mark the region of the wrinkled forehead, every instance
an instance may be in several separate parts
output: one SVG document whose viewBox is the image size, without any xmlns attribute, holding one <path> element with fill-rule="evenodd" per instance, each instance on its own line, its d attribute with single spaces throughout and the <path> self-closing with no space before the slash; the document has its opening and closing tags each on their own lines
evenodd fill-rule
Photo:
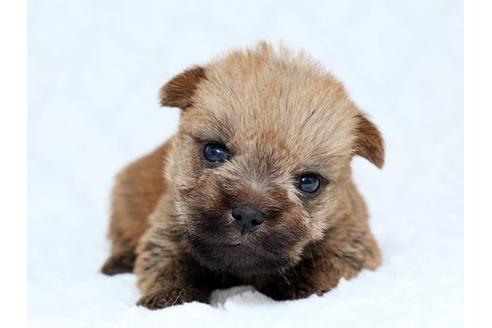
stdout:
<svg viewBox="0 0 492 328">
<path fill-rule="evenodd" d="M 335 160 L 350 157 L 354 136 L 356 112 L 340 84 L 328 76 L 311 76 L 308 72 L 273 70 L 266 70 L 247 73 L 210 70 L 207 74 L 207 79 L 200 84 L 195 94 L 193 107 L 184 112 L 182 119 L 188 132 L 198 139 L 220 141 L 227 145 L 232 151 L 253 155 L 258 159 L 261 154 L 266 160 L 283 162 L 282 165 L 291 165 L 322 166 Z"/>
</svg>

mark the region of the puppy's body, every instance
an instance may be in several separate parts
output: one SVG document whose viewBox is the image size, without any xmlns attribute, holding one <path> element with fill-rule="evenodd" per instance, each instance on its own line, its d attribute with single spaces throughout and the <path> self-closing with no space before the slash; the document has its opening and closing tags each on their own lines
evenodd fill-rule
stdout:
<svg viewBox="0 0 492 328">
<path fill-rule="evenodd" d="M 143 295 L 138 304 L 154 309 L 195 300 L 205 302 L 214 289 L 243 284 L 251 285 L 272 298 L 280 300 L 306 297 L 314 293 L 321 294 L 336 286 L 340 278 L 351 278 L 364 268 L 374 269 L 380 264 L 380 252 L 368 226 L 366 207 L 351 180 L 350 161 L 353 155 L 361 155 L 381 168 L 384 154 L 381 136 L 376 128 L 350 101 L 339 83 L 304 56 L 295 56 L 283 51 L 276 53 L 268 44 L 260 44 L 255 50 L 234 52 L 204 67 L 195 67 L 175 77 L 161 90 L 161 104 L 183 108 L 179 132 L 155 151 L 131 164 L 119 174 L 113 196 L 113 210 L 109 235 L 112 242 L 112 253 L 102 270 L 108 274 L 134 271 L 138 276 L 138 283 Z M 210 162 L 203 153 L 210 144 L 220 146 L 227 154 L 227 160 Z M 300 189 L 300 182 L 305 176 L 316 177 L 316 191 L 305 192 Z M 253 226 L 244 224 L 244 215 L 253 211 L 262 218 Z M 234 214 L 236 209 L 242 209 L 243 218 Z"/>
</svg>

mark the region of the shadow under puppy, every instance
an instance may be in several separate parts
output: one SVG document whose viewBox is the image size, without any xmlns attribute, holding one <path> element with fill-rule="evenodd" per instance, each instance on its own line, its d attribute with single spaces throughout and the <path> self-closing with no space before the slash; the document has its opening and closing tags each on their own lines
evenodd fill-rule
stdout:
<svg viewBox="0 0 492 328">
<path fill-rule="evenodd" d="M 365 203 L 352 182 L 350 163 L 354 155 L 362 156 L 381 168 L 384 160 L 383 141 L 379 131 L 357 108 L 347 95 L 342 85 L 305 55 L 292 53 L 285 49 L 276 50 L 266 43 L 261 43 L 253 49 L 233 52 L 204 66 L 191 68 L 176 76 L 161 89 L 160 97 L 161 105 L 182 108 L 179 131 L 158 149 L 128 165 L 118 176 L 113 195 L 113 205 L 109 235 L 112 242 L 111 255 L 101 270 L 108 275 L 134 271 L 138 277 L 138 285 L 143 295 L 137 304 L 153 310 L 185 302 L 195 301 L 206 302 L 213 290 L 242 284 L 249 285 L 276 300 L 303 298 L 315 293 L 319 295 L 335 287 L 341 278 L 351 278 L 364 268 L 375 269 L 381 262 L 380 252 L 369 227 Z"/>
</svg>

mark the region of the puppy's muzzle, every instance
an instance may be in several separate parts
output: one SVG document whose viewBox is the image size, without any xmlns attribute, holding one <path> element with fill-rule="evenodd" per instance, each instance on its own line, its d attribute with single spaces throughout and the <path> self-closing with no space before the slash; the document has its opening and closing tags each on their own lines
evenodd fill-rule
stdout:
<svg viewBox="0 0 492 328">
<path fill-rule="evenodd" d="M 246 206 L 242 206 L 244 207 L 240 207 L 234 208 L 231 212 L 231 214 L 234 219 L 234 226 L 243 234 L 251 232 L 257 229 L 259 225 L 263 223 L 264 219 L 263 218 L 263 214 L 258 210 L 252 207 Z"/>
</svg>

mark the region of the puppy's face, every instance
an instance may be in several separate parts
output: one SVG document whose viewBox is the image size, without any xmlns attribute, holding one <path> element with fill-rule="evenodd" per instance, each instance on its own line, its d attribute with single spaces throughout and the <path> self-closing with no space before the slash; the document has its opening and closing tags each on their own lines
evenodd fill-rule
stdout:
<svg viewBox="0 0 492 328">
<path fill-rule="evenodd" d="M 197 67 L 180 74 L 163 87 L 161 95 L 162 104 L 183 108 L 180 126 L 167 167 L 166 176 L 174 192 L 177 216 L 186 228 L 193 252 L 196 258 L 213 270 L 245 275 L 271 272 L 294 264 L 300 259 L 304 247 L 310 242 L 321 239 L 325 231 L 339 220 L 347 203 L 344 197 L 344 187 L 350 177 L 350 160 L 354 154 L 360 154 L 381 167 L 383 158 L 382 140 L 376 128 L 360 114 L 344 93 L 342 86 L 331 77 L 303 58 L 277 54 L 266 44 L 252 51 L 234 53 L 203 68 Z"/>
</svg>

